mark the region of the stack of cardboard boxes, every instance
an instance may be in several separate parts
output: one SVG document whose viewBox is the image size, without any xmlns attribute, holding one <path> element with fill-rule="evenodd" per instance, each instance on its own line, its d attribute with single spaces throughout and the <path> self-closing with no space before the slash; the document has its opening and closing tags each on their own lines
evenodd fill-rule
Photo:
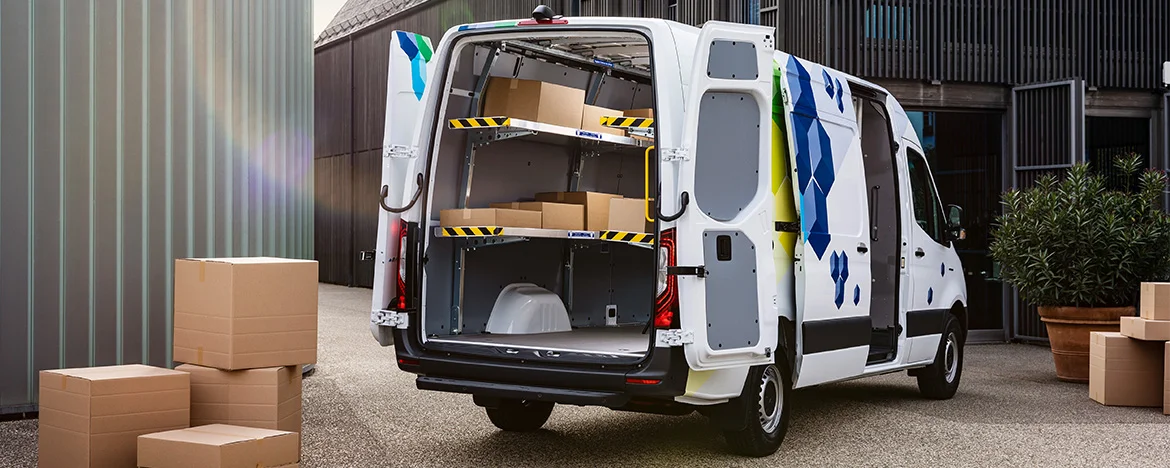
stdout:
<svg viewBox="0 0 1170 468">
<path fill-rule="evenodd" d="M 1108 332 L 1092 332 L 1090 346 L 1090 396 L 1094 401 L 1111 406 L 1162 407 L 1164 414 L 1170 414 L 1170 283 L 1142 283 L 1140 317 L 1121 317 L 1120 333 Z"/>
<path fill-rule="evenodd" d="M 300 458 L 301 404 L 301 365 L 316 362 L 317 298 L 317 262 L 270 258 L 180 259 L 175 262 L 174 325 L 174 361 L 185 363 L 172 370 L 142 365 L 133 365 L 42 371 L 40 377 L 39 467 L 148 467 L 152 468 L 244 466 L 296 467 Z"/>
<path fill-rule="evenodd" d="M 535 228 L 563 230 L 614 231 L 645 233 L 653 229 L 653 224 L 646 221 L 646 201 L 642 199 L 628 199 L 619 195 L 595 192 L 546 192 L 535 194 L 535 201 L 493 203 L 487 208 L 441 210 L 440 223 L 442 227 L 485 226 Z"/>
<path fill-rule="evenodd" d="M 645 222 L 645 199 L 624 199 L 619 195 L 591 192 L 552 192 L 536 194 L 535 201 L 492 203 L 486 208 L 477 208 L 442 210 L 440 214 L 440 224 L 444 227 L 470 227 L 485 226 L 600 231 L 608 230 L 641 233 L 651 231 L 652 225 Z M 488 83 L 484 98 L 483 117 L 503 116 L 571 128 L 579 128 L 587 132 L 625 136 L 626 130 L 601 126 L 601 116 L 653 117 L 652 109 L 617 110 L 584 104 L 585 94 L 583 90 L 540 81 L 494 77 Z"/>
</svg>

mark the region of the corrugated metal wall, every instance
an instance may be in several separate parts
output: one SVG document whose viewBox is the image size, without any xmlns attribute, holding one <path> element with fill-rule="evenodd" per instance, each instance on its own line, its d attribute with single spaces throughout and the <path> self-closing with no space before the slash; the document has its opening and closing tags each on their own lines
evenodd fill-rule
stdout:
<svg viewBox="0 0 1170 468">
<path fill-rule="evenodd" d="M 313 134 L 311 4 L 309 0 L 204 1 L 104 0 L 0 0 L 0 413 L 29 410 L 36 399 L 36 370 L 124 363 L 170 364 L 172 260 L 180 257 L 269 255 L 313 258 L 311 138 Z"/>
<path fill-rule="evenodd" d="M 1104 88 L 1154 89 L 1160 85 L 1158 71 L 1161 63 L 1170 56 L 1170 36 L 1164 28 L 1170 21 L 1170 4 L 1164 0 L 812 0 L 781 3 L 783 22 L 777 23 L 785 37 L 787 51 L 863 77 L 999 84 L 1022 84 L 1077 77 L 1083 78 L 1088 85 Z M 767 5 L 777 0 L 764 0 Z"/>
</svg>

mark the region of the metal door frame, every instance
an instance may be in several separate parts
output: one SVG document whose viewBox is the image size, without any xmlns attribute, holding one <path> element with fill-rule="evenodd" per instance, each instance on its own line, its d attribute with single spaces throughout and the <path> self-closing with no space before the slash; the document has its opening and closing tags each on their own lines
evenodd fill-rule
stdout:
<svg viewBox="0 0 1170 468">
<path fill-rule="evenodd" d="M 1051 170 L 1069 168 L 1078 163 L 1085 162 L 1085 90 L 1084 81 L 1078 78 L 1064 80 L 1030 84 L 1012 88 L 1011 100 L 1011 165 L 1004 170 L 1009 171 L 1012 189 L 1019 187 L 1019 176 L 1021 171 Z M 1067 163 L 1030 166 L 1020 166 L 1020 107 L 1019 94 L 1026 91 L 1049 88 L 1062 87 L 1066 85 L 1069 89 L 1068 103 L 1070 112 L 1068 124 L 1071 131 L 1069 136 L 1070 152 Z M 1009 303 L 1012 317 L 1011 326 L 1011 337 L 1016 340 L 1048 342 L 1047 336 L 1034 336 L 1021 333 L 1021 320 L 1031 320 L 1033 326 L 1040 324 L 1039 330 L 1044 330 L 1038 314 L 1030 313 L 1025 317 L 1025 313 L 1030 310 L 1021 306 L 1017 289 L 1011 288 Z"/>
</svg>

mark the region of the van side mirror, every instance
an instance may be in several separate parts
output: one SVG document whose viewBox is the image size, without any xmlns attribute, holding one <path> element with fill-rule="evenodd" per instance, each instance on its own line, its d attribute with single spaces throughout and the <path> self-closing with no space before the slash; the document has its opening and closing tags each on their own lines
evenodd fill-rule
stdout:
<svg viewBox="0 0 1170 468">
<path fill-rule="evenodd" d="M 954 240 L 963 240 L 966 238 L 966 234 L 965 230 L 962 226 L 963 222 L 963 208 L 957 205 L 948 205 L 948 230 L 953 241 Z"/>
</svg>

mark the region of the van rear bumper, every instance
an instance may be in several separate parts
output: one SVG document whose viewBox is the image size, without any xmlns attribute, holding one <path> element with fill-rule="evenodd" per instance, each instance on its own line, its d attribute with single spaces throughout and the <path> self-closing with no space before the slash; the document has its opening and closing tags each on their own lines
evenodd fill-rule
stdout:
<svg viewBox="0 0 1170 468">
<path fill-rule="evenodd" d="M 414 329 L 394 329 L 395 349 L 399 369 L 420 375 L 417 384 L 420 389 L 464 393 L 485 397 L 528 399 L 570 404 L 621 407 L 633 399 L 669 399 L 684 394 L 689 370 L 681 347 L 653 348 L 649 358 L 638 364 L 621 366 L 611 365 L 561 364 L 460 354 L 451 352 L 428 351 L 422 347 Z M 630 378 L 639 383 L 629 383 Z"/>
</svg>

